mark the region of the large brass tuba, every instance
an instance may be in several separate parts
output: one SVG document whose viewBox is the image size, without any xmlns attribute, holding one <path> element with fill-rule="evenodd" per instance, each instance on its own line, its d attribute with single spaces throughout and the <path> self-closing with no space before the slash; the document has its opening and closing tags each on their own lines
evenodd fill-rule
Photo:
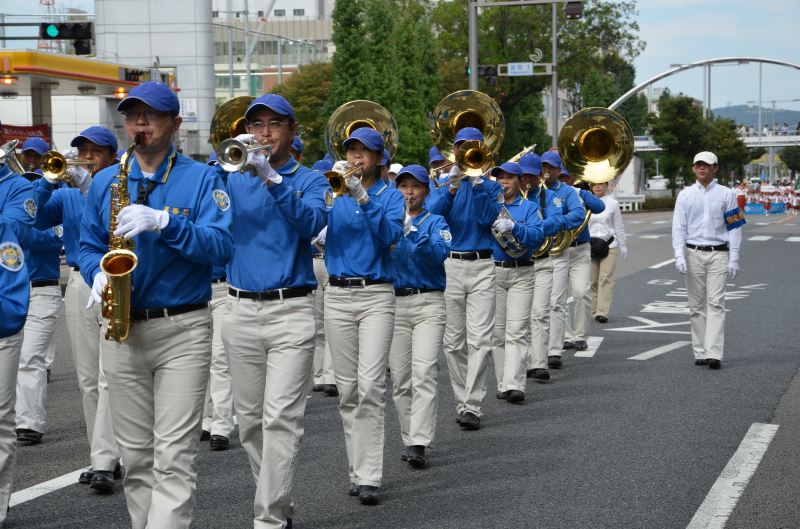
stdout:
<svg viewBox="0 0 800 529">
<path fill-rule="evenodd" d="M 244 117 L 246 111 L 250 104 L 255 98 L 252 96 L 239 96 L 230 99 L 223 103 L 216 111 L 212 118 L 210 129 L 209 141 L 214 151 L 218 151 L 221 143 L 225 140 L 246 133 L 245 125 L 246 121 Z"/>
<path fill-rule="evenodd" d="M 12 140 L 0 146 L 0 162 L 8 166 L 11 171 L 17 174 L 21 175 L 26 172 L 16 155 L 15 151 L 19 141 L 17 140 Z"/>
<path fill-rule="evenodd" d="M 130 196 L 127 188 L 129 168 L 133 152 L 141 142 L 141 136 L 137 134 L 133 141 L 120 160 L 118 182 L 110 185 L 110 195 L 109 251 L 101 257 L 100 265 L 101 271 L 109 277 L 103 295 L 102 316 L 108 320 L 105 338 L 120 343 L 127 341 L 133 322 L 130 317 L 131 303 L 132 273 L 138 263 L 138 259 L 133 251 L 133 240 L 126 241 L 123 236 L 114 235 L 117 225 L 117 217 L 120 211 L 130 203 Z"/>
</svg>

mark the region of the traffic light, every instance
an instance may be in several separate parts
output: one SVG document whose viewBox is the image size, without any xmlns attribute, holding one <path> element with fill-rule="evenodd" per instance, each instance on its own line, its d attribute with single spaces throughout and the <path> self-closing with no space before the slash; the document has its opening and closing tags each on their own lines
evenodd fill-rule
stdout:
<svg viewBox="0 0 800 529">
<path fill-rule="evenodd" d="M 498 67 L 495 65 L 479 65 L 477 68 L 478 77 L 484 77 L 488 86 L 495 86 L 497 78 L 498 72 Z M 471 71 L 470 67 L 466 65 L 465 69 L 467 77 L 470 75 Z"/>
<path fill-rule="evenodd" d="M 64 40 L 72 40 L 77 55 L 91 54 L 92 22 L 47 22 L 40 24 L 39 38 L 49 40 L 61 39 Z"/>
</svg>

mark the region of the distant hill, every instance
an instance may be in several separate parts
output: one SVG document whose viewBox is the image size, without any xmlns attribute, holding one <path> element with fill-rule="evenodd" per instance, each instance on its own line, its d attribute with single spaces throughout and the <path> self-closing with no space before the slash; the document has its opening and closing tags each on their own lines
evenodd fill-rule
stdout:
<svg viewBox="0 0 800 529">
<path fill-rule="evenodd" d="M 738 124 L 751 125 L 756 128 L 758 124 L 758 107 L 755 105 L 733 105 L 725 107 L 713 109 L 713 114 L 717 116 L 732 119 Z M 775 121 L 779 127 L 785 122 L 789 124 L 790 129 L 794 130 L 800 121 L 800 111 L 775 108 Z M 772 108 L 762 107 L 762 126 L 765 124 L 771 126 L 772 120 Z"/>
</svg>

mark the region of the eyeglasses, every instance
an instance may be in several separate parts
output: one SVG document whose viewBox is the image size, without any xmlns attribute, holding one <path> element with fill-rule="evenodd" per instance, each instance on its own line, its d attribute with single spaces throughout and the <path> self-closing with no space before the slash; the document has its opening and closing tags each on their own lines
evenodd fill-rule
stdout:
<svg viewBox="0 0 800 529">
<path fill-rule="evenodd" d="M 137 121 L 142 118 L 146 121 L 152 121 L 167 115 L 169 114 L 155 110 L 151 109 L 149 110 L 139 111 L 131 110 L 122 112 L 122 115 L 125 121 L 132 122 Z"/>
<path fill-rule="evenodd" d="M 275 130 L 285 126 L 289 124 L 289 122 L 276 119 L 272 119 L 265 122 L 263 121 L 257 121 L 249 122 L 248 125 L 250 129 L 256 132 L 266 130 Z"/>
</svg>

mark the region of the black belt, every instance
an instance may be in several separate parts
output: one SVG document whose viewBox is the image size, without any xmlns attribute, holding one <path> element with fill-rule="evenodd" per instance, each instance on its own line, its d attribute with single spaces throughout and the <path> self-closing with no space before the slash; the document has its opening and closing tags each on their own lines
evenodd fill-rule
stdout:
<svg viewBox="0 0 800 529">
<path fill-rule="evenodd" d="M 585 244 L 590 241 L 584 241 L 580 242 L 576 241 L 573 241 L 570 245 L 570 247 L 576 247 L 582 244 Z"/>
<path fill-rule="evenodd" d="M 73 266 L 71 267 L 73 271 L 78 271 L 78 272 L 80 271 L 80 267 L 78 266 Z"/>
<path fill-rule="evenodd" d="M 708 252 L 709 251 L 729 251 L 728 243 L 714 246 L 710 245 L 697 245 L 686 243 L 686 247 L 695 250 Z"/>
<path fill-rule="evenodd" d="M 395 288 L 395 296 L 401 297 L 432 292 L 444 292 L 440 289 L 416 288 Z"/>
<path fill-rule="evenodd" d="M 462 260 L 471 260 L 488 259 L 492 257 L 492 250 L 481 250 L 479 251 L 469 251 L 463 252 L 451 251 L 449 255 L 450 258 Z"/>
<path fill-rule="evenodd" d="M 329 279 L 329 284 L 336 287 L 359 288 L 364 288 L 365 286 L 383 284 L 388 284 L 388 282 L 383 280 L 376 280 L 358 277 L 354 278 L 345 278 L 330 276 Z"/>
<path fill-rule="evenodd" d="M 131 312 L 131 319 L 137 321 L 147 320 L 172 316 L 207 308 L 209 303 L 198 303 L 196 304 L 188 304 L 170 307 L 149 309 L 133 310 Z"/>
<path fill-rule="evenodd" d="M 59 280 L 52 279 L 54 280 L 35 280 L 30 282 L 30 286 L 33 288 L 40 287 L 55 286 L 59 286 Z"/>
<path fill-rule="evenodd" d="M 294 287 L 292 288 L 276 289 L 260 292 L 240 290 L 233 288 L 229 288 L 229 294 L 235 297 L 255 300 L 260 301 L 278 300 L 294 298 L 306 296 L 312 292 L 311 287 Z"/>
<path fill-rule="evenodd" d="M 317 253 L 312 255 L 314 259 L 324 259 L 324 254 L 320 253 Z"/>
<path fill-rule="evenodd" d="M 222 277 L 214 279 L 212 279 L 212 284 L 216 284 L 223 283 L 227 282 L 227 278 L 226 276 L 222 276 Z"/>
<path fill-rule="evenodd" d="M 532 266 L 534 261 L 528 260 L 511 260 L 509 261 L 495 261 L 495 266 L 503 268 L 515 268 Z"/>
</svg>

